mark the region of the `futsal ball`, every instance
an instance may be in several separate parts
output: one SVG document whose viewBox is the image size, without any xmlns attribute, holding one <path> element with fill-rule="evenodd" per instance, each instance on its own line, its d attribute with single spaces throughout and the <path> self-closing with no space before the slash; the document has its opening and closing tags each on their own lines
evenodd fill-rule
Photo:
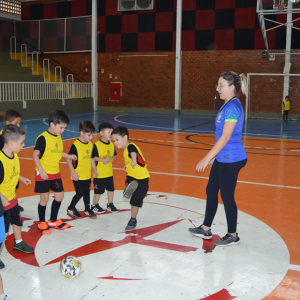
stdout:
<svg viewBox="0 0 300 300">
<path fill-rule="evenodd" d="M 80 273 L 82 264 L 81 263 L 76 257 L 72 256 L 67 256 L 61 261 L 60 266 L 61 272 L 64 277 L 68 278 L 72 278 L 76 276 Z"/>
</svg>

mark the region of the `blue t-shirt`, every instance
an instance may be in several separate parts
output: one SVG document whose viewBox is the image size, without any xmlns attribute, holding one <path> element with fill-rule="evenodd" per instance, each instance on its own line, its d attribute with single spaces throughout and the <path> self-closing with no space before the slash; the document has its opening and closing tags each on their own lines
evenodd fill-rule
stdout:
<svg viewBox="0 0 300 300">
<path fill-rule="evenodd" d="M 225 121 L 232 121 L 236 122 L 236 124 L 230 139 L 222 150 L 217 154 L 216 158 L 218 162 L 227 163 L 231 163 L 241 161 L 248 158 L 242 142 L 242 131 L 244 119 L 244 113 L 242 105 L 239 99 L 234 99 L 229 102 L 221 107 L 216 118 L 215 123 L 216 127 L 215 136 L 216 143 L 222 135 Z"/>
</svg>

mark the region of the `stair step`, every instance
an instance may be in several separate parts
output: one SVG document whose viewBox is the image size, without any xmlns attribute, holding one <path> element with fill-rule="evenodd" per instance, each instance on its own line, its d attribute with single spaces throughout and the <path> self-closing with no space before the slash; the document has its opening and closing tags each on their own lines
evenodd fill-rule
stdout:
<svg viewBox="0 0 300 300">
<path fill-rule="evenodd" d="M 44 82 L 43 76 L 35 76 L 27 74 L 14 74 L 0 73 L 0 81 L 7 82 Z"/>
<path fill-rule="evenodd" d="M 0 73 L 15 74 L 27 74 L 31 75 L 31 72 L 32 74 L 31 68 L 24 68 L 20 66 L 1 66 L 0 64 Z"/>
<path fill-rule="evenodd" d="M 0 58 L 0 66 L 21 66 L 20 61 L 13 60 L 9 59 L 6 59 Z"/>
<path fill-rule="evenodd" d="M 10 59 L 10 53 L 8 52 L 0 52 L 0 59 Z"/>
</svg>

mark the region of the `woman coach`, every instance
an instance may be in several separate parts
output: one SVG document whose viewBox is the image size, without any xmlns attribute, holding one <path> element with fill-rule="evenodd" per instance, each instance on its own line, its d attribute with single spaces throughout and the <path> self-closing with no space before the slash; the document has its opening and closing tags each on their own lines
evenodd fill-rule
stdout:
<svg viewBox="0 0 300 300">
<path fill-rule="evenodd" d="M 197 228 L 190 228 L 189 232 L 194 235 L 206 239 L 212 239 L 211 226 L 217 210 L 218 204 L 218 192 L 221 191 L 221 195 L 224 205 L 227 220 L 228 232 L 224 237 L 214 242 L 218 246 L 223 246 L 236 245 L 240 243 L 240 239 L 236 231 L 238 213 L 234 195 L 239 172 L 246 164 L 247 160 L 247 155 L 242 142 L 242 131 L 244 120 L 244 113 L 242 105 L 237 96 L 240 92 L 246 94 L 247 80 L 244 74 L 239 75 L 231 71 L 221 73 L 216 89 L 219 93 L 220 98 L 225 101 L 219 111 L 215 121 L 216 128 L 215 133 L 215 139 L 216 143 L 206 156 L 199 162 L 196 168 L 197 172 L 204 172 L 208 166 L 212 166 L 206 191 L 207 195 L 207 199 L 205 217 L 203 224 Z"/>
</svg>

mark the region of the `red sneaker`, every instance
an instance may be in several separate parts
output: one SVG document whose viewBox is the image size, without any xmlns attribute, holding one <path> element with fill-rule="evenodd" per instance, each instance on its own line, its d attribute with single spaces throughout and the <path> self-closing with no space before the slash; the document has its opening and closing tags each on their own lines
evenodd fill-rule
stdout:
<svg viewBox="0 0 300 300">
<path fill-rule="evenodd" d="M 64 223 L 59 219 L 54 222 L 51 222 L 51 220 L 47 221 L 49 222 L 47 223 L 50 228 L 53 228 L 62 230 L 70 227 L 70 225 L 66 223 Z"/>
<path fill-rule="evenodd" d="M 38 226 L 39 232 L 40 230 L 42 234 L 46 234 L 51 233 L 51 231 L 47 223 L 48 222 L 39 222 Z"/>
</svg>

